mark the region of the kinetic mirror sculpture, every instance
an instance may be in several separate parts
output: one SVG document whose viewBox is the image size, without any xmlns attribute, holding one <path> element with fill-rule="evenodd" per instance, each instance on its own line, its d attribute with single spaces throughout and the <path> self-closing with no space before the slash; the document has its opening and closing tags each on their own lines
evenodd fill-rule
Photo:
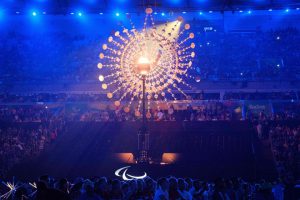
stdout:
<svg viewBox="0 0 300 200">
<path fill-rule="evenodd" d="M 113 36 L 108 37 L 108 43 L 102 45 L 103 52 L 99 54 L 100 61 L 98 67 L 102 73 L 99 77 L 99 80 L 102 84 L 102 89 L 105 90 L 111 89 L 107 93 L 107 97 L 114 100 L 114 105 L 119 108 L 122 103 L 122 108 L 127 114 L 135 106 L 135 116 L 140 118 L 142 110 L 143 125 L 138 134 L 138 155 L 135 160 L 140 163 L 150 163 L 150 158 L 148 154 L 149 148 L 149 134 L 146 127 L 146 118 L 151 118 L 150 107 L 151 100 L 159 109 L 159 101 L 167 102 L 167 96 L 176 101 L 174 90 L 186 96 L 180 86 L 192 87 L 184 81 L 184 77 L 198 79 L 186 73 L 192 66 L 192 60 L 195 56 L 193 50 L 195 47 L 195 43 L 189 41 L 194 38 L 194 33 L 188 32 L 190 28 L 190 24 L 185 24 L 183 28 L 180 28 L 183 22 L 183 17 L 178 17 L 176 21 L 156 26 L 152 15 L 153 11 L 151 8 L 147 8 L 144 22 L 142 30 L 138 31 L 128 15 L 131 26 L 130 30 L 122 26 L 122 31 L 115 31 Z"/>
</svg>

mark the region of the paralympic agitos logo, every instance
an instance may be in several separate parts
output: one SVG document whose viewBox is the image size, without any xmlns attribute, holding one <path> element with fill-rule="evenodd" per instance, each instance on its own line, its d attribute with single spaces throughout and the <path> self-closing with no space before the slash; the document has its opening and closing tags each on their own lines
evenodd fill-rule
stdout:
<svg viewBox="0 0 300 200">
<path fill-rule="evenodd" d="M 130 180 L 139 179 L 145 179 L 143 178 L 147 177 L 147 173 L 145 171 L 144 174 L 142 176 L 138 176 L 130 175 L 131 174 L 127 173 L 129 167 L 130 169 L 130 166 L 128 166 L 120 168 L 115 171 L 115 175 L 119 177 L 123 177 L 121 178 L 126 181 Z"/>
</svg>

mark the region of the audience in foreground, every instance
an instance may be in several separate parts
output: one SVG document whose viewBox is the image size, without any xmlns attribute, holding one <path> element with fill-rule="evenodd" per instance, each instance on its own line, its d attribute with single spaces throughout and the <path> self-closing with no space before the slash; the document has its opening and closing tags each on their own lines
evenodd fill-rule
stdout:
<svg viewBox="0 0 300 200">
<path fill-rule="evenodd" d="M 277 200 L 290 199 L 295 199 L 293 188 L 286 186 L 279 180 L 272 182 L 267 182 L 263 180 L 256 182 L 247 182 L 240 178 L 235 178 L 227 179 L 219 178 L 212 182 L 207 182 L 196 179 L 186 178 L 177 178 L 172 176 L 168 177 L 160 178 L 157 181 L 149 177 L 141 180 L 122 181 L 115 179 L 109 179 L 105 177 L 96 177 L 89 179 L 79 177 L 71 181 L 64 178 L 57 180 L 45 175 L 40 177 L 36 183 L 27 183 L 18 181 L 10 192 L 7 188 L 0 191 L 2 198 L 7 199 L 19 200 L 23 199 L 42 200 L 140 200 L 204 200 L 246 200 L 250 199 L 265 200 L 273 199 Z"/>
</svg>

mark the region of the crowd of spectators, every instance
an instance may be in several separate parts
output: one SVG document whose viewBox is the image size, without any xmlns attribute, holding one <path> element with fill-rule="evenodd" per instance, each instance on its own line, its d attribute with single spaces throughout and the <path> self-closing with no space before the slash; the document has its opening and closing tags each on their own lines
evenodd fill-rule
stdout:
<svg viewBox="0 0 300 200">
<path fill-rule="evenodd" d="M 0 93 L 0 103 L 20 103 L 55 102 L 92 102 L 109 101 L 106 94 L 86 93 L 52 93 L 49 92 L 45 93 L 30 93 L 20 94 Z M 177 101 L 183 100 L 290 100 L 294 101 L 298 100 L 298 95 L 296 91 L 274 92 L 225 92 L 222 99 L 219 92 L 211 93 L 205 93 L 202 91 L 198 92 L 187 92 L 186 96 L 180 93 L 176 93 L 174 94 Z M 121 94 L 117 93 L 116 92 L 115 97 L 117 99 L 121 97 Z M 157 101 L 163 101 L 165 97 L 161 99 L 159 97 Z M 131 100 L 126 98 L 123 100 Z M 174 100 L 173 98 L 169 98 L 170 100 Z"/>
<path fill-rule="evenodd" d="M 33 105 L 30 105 L 26 106 L 0 106 L 0 120 L 2 121 L 17 122 L 46 122 L 51 120 L 54 119 L 54 113 L 53 109 L 52 111 L 48 109 L 44 106 Z"/>
<path fill-rule="evenodd" d="M 138 121 L 142 119 L 141 112 L 136 106 L 126 111 L 126 107 L 121 107 L 111 108 L 107 106 L 103 109 L 96 108 L 82 107 L 79 105 L 73 104 L 69 106 L 58 105 L 51 108 L 44 105 L 28 105 L 0 106 L 0 121 L 19 122 L 39 122 L 62 121 L 90 121 L 107 122 Z M 162 109 L 158 107 L 154 107 L 147 110 L 147 119 L 150 121 L 197 121 L 238 120 L 242 120 L 241 110 L 240 108 L 232 109 L 230 103 L 215 101 L 211 101 L 209 102 L 204 102 L 197 106 L 193 106 L 189 104 L 175 109 L 174 105 L 170 104 L 167 108 Z"/>
<path fill-rule="evenodd" d="M 269 135 L 276 165 L 278 171 L 280 176 L 287 179 L 292 179 L 297 176 L 296 172 L 300 169 L 297 162 L 300 162 L 300 127 L 292 127 L 280 125 L 270 127 Z"/>
<path fill-rule="evenodd" d="M 260 105 L 260 101 L 256 102 L 251 101 L 249 104 L 236 100 L 226 100 L 222 101 L 208 100 L 209 101 L 189 102 L 172 102 L 159 104 L 147 107 L 146 116 L 149 121 L 217 121 L 221 120 L 225 121 L 232 120 L 289 120 L 300 118 L 299 102 L 264 102 Z M 0 120 L 14 122 L 39 122 L 62 121 L 88 121 L 111 122 L 116 121 L 120 122 L 125 121 L 136 121 L 141 120 L 142 114 L 138 104 L 133 104 L 127 108 L 126 104 L 118 107 L 109 102 L 92 102 L 85 101 L 65 102 L 60 100 L 53 102 L 28 102 L 24 104 L 19 104 L 14 102 L 6 103 L 0 105 Z"/>
<path fill-rule="evenodd" d="M 105 177 L 96 177 L 89 179 L 79 177 L 71 181 L 64 178 L 57 180 L 51 177 L 45 175 L 40 177 L 38 181 L 32 186 L 26 183 L 17 182 L 16 186 L 16 190 L 12 193 L 10 198 L 14 200 L 28 199 L 43 200 L 51 200 L 55 199 L 60 200 L 121 200 L 137 200 L 139 199 L 148 200 L 219 200 L 223 199 L 232 200 L 237 200 L 256 199 L 267 200 L 271 199 L 282 200 L 286 197 L 292 199 L 292 193 L 280 180 L 272 182 L 267 182 L 263 180 L 256 182 L 247 182 L 240 178 L 235 178 L 227 179 L 219 178 L 211 182 L 207 182 L 196 179 L 186 178 L 177 178 L 173 176 L 165 177 L 155 180 L 149 177 L 144 179 L 125 181 L 121 181 L 117 179 L 109 179 Z"/>
<path fill-rule="evenodd" d="M 300 69 L 300 56 L 299 47 L 300 43 L 299 30 L 292 28 L 287 28 L 280 30 L 269 31 L 237 32 L 224 32 L 220 31 L 203 33 L 198 30 L 193 30 L 200 35 L 196 39 L 196 55 L 194 67 L 196 70 L 190 72 L 191 75 L 198 76 L 203 80 L 298 80 Z M 93 33 L 77 34 L 65 32 L 51 31 L 32 35 L 21 31 L 12 31 L 8 33 L 0 35 L 0 42 L 1 54 L 0 65 L 2 65 L 0 79 L 2 81 L 34 81 L 38 82 L 45 81 L 60 80 L 73 82 L 98 81 L 97 57 L 101 51 L 101 41 L 105 41 L 107 36 L 98 36 Z"/>
<path fill-rule="evenodd" d="M 284 92 L 226 92 L 223 97 L 224 100 L 296 100 L 298 99 L 298 95 L 296 91 L 288 91 Z"/>
<path fill-rule="evenodd" d="M 298 47 L 300 40 L 298 30 L 294 28 L 286 28 L 282 29 L 264 32 L 259 30 L 251 32 L 241 32 L 223 33 L 218 31 L 211 33 L 204 33 L 199 40 L 200 45 L 199 52 L 197 52 L 196 62 L 199 67 L 198 74 L 203 80 L 284 80 L 299 79 L 299 67 L 300 55 Z"/>
<path fill-rule="evenodd" d="M 47 124 L 49 125 L 44 124 L 34 128 L 27 127 L 29 128 L 24 127 L 8 126 L 0 127 L 0 167 L 0 177 L 5 177 L 8 170 L 16 164 L 25 159 L 29 159 L 35 156 L 39 155 L 40 152 L 43 151 L 46 146 L 56 139 L 57 135 L 63 128 L 61 124 L 55 123 L 57 124 Z"/>
<path fill-rule="evenodd" d="M 103 121 L 107 122 L 124 121 L 135 121 L 140 119 L 135 110 L 126 113 L 123 108 L 111 109 L 107 108 L 103 110 L 73 106 L 67 111 L 65 107 L 54 108 L 49 108 L 42 105 L 29 105 L 25 106 L 0 106 L 0 120 L 4 122 L 38 122 L 38 127 L 31 129 L 27 129 L 23 127 L 4 127 L 0 129 L 0 156 L 1 176 L 4 177 L 8 170 L 23 159 L 32 158 L 36 156 L 60 134 L 63 130 L 63 123 L 69 121 Z M 232 180 L 228 180 L 217 186 L 218 183 L 208 183 L 197 181 L 192 184 L 200 184 L 197 193 L 187 180 L 178 179 L 162 179 L 158 181 L 158 185 L 163 180 L 170 185 L 175 184 L 174 180 L 179 183 L 185 182 L 186 191 L 174 192 L 178 189 L 168 193 L 163 193 L 159 187 L 153 186 L 153 191 L 139 194 L 129 192 L 131 183 L 122 182 L 115 180 L 107 183 L 110 189 L 116 187 L 114 184 L 118 184 L 122 191 L 111 191 L 106 193 L 107 197 L 95 191 L 100 179 L 90 180 L 81 180 L 72 184 L 63 179 L 55 183 L 55 188 L 59 190 L 63 187 L 68 186 L 68 192 L 61 198 L 74 199 L 84 199 L 91 195 L 89 198 L 100 199 L 136 199 L 136 197 L 130 195 L 153 195 L 146 197 L 139 196 L 139 198 L 152 199 L 157 193 L 167 195 L 172 199 L 170 195 L 185 195 L 187 199 L 191 199 L 195 195 L 195 199 L 216 199 L 215 195 L 219 195 L 224 198 L 240 195 L 238 199 L 253 198 L 258 197 L 264 199 L 271 198 L 274 191 L 279 192 L 282 196 L 284 189 L 282 183 L 252 183 L 240 182 L 237 187 Z M 176 110 L 171 104 L 167 110 L 154 109 L 151 113 L 149 120 L 160 121 L 174 121 L 178 120 L 195 121 L 233 120 L 235 118 L 240 120 L 240 111 L 228 109 L 232 107 L 218 101 L 212 101 L 193 108 L 190 104 L 184 110 Z M 300 153 L 299 132 L 300 128 L 291 128 L 284 126 L 276 126 L 271 128 L 268 132 L 271 141 L 277 168 L 282 179 L 288 179 L 294 175 L 295 167 L 297 162 L 296 157 Z M 31 199 L 35 199 L 35 195 L 42 195 L 40 198 L 44 195 L 64 195 L 60 192 L 48 186 L 38 183 L 38 192 L 30 191 L 24 185 L 16 190 L 15 196 L 22 194 Z M 273 120 L 276 118 L 268 118 L 264 113 L 260 113 L 257 118 L 261 121 Z M 146 184 L 146 180 L 141 184 Z M 238 190 L 242 187 L 242 191 Z"/>
</svg>

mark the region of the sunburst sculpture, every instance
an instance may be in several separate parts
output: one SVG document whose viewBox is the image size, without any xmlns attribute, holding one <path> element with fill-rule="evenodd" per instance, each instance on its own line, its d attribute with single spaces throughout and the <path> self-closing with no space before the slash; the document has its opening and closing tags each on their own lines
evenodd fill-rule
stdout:
<svg viewBox="0 0 300 200">
<path fill-rule="evenodd" d="M 148 102 L 148 111 L 150 108 L 150 100 L 158 104 L 159 100 L 167 101 L 167 96 L 176 100 L 173 90 L 177 90 L 185 96 L 187 96 L 180 87 L 185 86 L 190 87 L 190 85 L 184 81 L 184 77 L 195 78 L 186 72 L 192 67 L 192 59 L 196 56 L 193 50 L 196 44 L 190 41 L 194 38 L 194 33 L 190 32 L 190 24 L 183 24 L 183 17 L 178 17 L 176 21 L 171 23 L 167 23 L 163 25 L 156 26 L 152 15 L 153 11 L 151 8 L 147 8 L 145 12 L 146 14 L 143 28 L 139 31 L 136 29 L 130 18 L 131 29 L 122 26 L 122 30 L 114 32 L 114 34 L 108 38 L 107 42 L 101 46 L 103 50 L 99 55 L 100 61 L 97 67 L 103 72 L 99 76 L 99 80 L 102 84 L 102 90 L 108 90 L 107 97 L 115 100 L 114 104 L 118 107 L 122 104 L 125 112 L 129 112 L 133 102 L 137 101 L 136 117 L 140 115 L 140 108 L 143 96 L 142 93 L 142 80 L 143 73 L 137 73 L 137 64 L 145 59 L 150 63 L 150 68 L 145 76 L 145 95 Z"/>
</svg>

